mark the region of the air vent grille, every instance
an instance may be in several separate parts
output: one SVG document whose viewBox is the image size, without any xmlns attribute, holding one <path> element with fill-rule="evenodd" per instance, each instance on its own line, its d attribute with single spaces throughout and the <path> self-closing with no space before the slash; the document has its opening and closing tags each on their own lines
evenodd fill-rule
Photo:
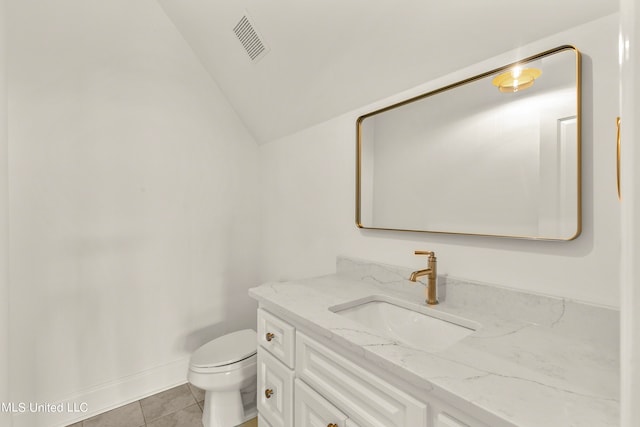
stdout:
<svg viewBox="0 0 640 427">
<path fill-rule="evenodd" d="M 249 18 L 246 14 L 238 23 L 233 30 L 240 41 L 252 61 L 256 61 L 266 54 L 268 50 L 266 45 L 262 40 Z"/>
</svg>

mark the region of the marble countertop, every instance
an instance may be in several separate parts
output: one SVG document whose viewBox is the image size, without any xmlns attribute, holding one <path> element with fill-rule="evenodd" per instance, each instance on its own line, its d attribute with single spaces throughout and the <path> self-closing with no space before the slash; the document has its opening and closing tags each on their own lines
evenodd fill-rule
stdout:
<svg viewBox="0 0 640 427">
<path fill-rule="evenodd" d="M 356 356 L 363 357 L 396 376 L 435 395 L 465 403 L 465 408 L 490 414 L 503 424 L 521 427 L 619 426 L 619 312 L 609 308 L 593 306 L 564 299 L 530 294 L 484 284 L 458 280 L 440 276 L 438 288 L 440 304 L 428 309 L 448 313 L 478 323 L 479 327 L 474 333 L 442 351 L 432 352 L 417 349 L 385 337 L 329 310 L 333 306 L 374 295 L 389 297 L 406 302 L 423 305 L 424 287 L 405 280 L 411 270 L 340 257 L 336 274 L 316 278 L 280 283 L 268 283 L 250 290 L 250 295 L 262 304 L 301 326 L 331 340 Z"/>
</svg>

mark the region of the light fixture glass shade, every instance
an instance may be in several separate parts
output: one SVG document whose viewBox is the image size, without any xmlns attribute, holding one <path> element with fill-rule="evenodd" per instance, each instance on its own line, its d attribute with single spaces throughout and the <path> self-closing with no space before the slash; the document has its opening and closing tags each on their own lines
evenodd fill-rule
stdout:
<svg viewBox="0 0 640 427">
<path fill-rule="evenodd" d="M 539 77 L 542 73 L 541 69 L 533 68 L 528 68 L 514 67 L 514 68 L 497 76 L 493 79 L 492 84 L 498 88 L 500 92 L 507 93 L 511 93 L 526 89 L 530 87 L 534 84 L 535 79 Z"/>
</svg>

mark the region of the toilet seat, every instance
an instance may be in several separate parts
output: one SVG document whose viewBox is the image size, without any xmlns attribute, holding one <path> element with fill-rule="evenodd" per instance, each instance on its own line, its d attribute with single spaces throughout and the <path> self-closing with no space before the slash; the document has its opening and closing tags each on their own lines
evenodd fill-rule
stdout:
<svg viewBox="0 0 640 427">
<path fill-rule="evenodd" d="M 256 332 L 250 329 L 245 329 L 222 336 L 204 345 L 194 352 L 191 358 L 190 365 L 190 371 L 205 373 L 223 372 L 243 367 L 255 363 L 257 348 Z"/>
<path fill-rule="evenodd" d="M 199 367 L 191 365 L 189 369 L 192 373 L 211 374 L 220 373 L 239 370 L 242 368 L 257 365 L 257 354 L 254 354 L 240 361 L 221 366 L 203 367 Z"/>
</svg>

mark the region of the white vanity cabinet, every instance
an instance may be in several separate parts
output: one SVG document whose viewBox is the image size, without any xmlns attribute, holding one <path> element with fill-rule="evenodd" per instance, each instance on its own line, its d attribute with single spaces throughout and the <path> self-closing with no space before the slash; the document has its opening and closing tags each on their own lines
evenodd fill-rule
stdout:
<svg viewBox="0 0 640 427">
<path fill-rule="evenodd" d="M 295 350 L 295 328 L 286 322 L 259 308 L 257 317 L 258 325 L 257 378 L 257 409 L 262 418 L 268 423 L 268 427 L 293 427 L 294 383 L 295 374 L 293 370 Z"/>
<path fill-rule="evenodd" d="M 258 427 L 271 427 L 269 423 L 264 419 L 262 415 L 258 415 L 257 419 L 258 423 Z"/>
<path fill-rule="evenodd" d="M 299 379 L 295 379 L 295 427 L 325 427 L 329 426 L 336 427 L 345 427 L 348 417 L 320 395 Z"/>
<path fill-rule="evenodd" d="M 292 325 L 263 309 L 258 309 L 258 405 L 259 427 L 488 427 L 450 405 L 428 398 L 419 398 L 373 373 L 373 368 L 368 369 L 324 345 Z"/>
<path fill-rule="evenodd" d="M 257 360 L 258 366 L 258 371 L 257 386 L 258 390 L 257 401 L 257 407 L 260 414 L 270 423 L 272 427 L 293 427 L 293 421 L 294 372 L 281 363 L 268 352 L 259 347 Z"/>
<path fill-rule="evenodd" d="M 295 327 L 264 310 L 258 308 L 257 329 L 258 344 L 267 350 L 274 356 L 290 369 L 294 369 L 295 341 Z"/>
<path fill-rule="evenodd" d="M 296 339 L 296 375 L 328 399 L 338 402 L 355 419 L 370 427 L 412 427 L 427 426 L 427 405 L 331 350 L 298 331 Z"/>
<path fill-rule="evenodd" d="M 301 380 L 295 379 L 295 427 L 360 427 L 357 423 L 351 419 Z"/>
</svg>

